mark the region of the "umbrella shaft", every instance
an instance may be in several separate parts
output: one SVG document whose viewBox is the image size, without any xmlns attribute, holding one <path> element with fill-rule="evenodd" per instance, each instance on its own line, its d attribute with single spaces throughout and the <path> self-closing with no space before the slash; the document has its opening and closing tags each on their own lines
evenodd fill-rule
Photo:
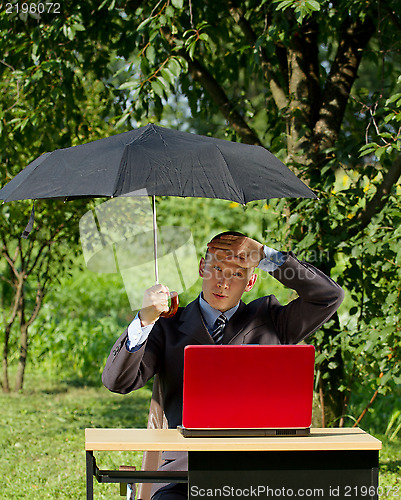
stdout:
<svg viewBox="0 0 401 500">
<path fill-rule="evenodd" d="M 159 284 L 158 268 L 157 247 L 157 231 L 156 216 L 156 212 L 155 195 L 152 195 L 152 200 L 153 220 L 153 224 L 154 246 L 154 252 L 155 274 L 155 284 Z"/>
</svg>

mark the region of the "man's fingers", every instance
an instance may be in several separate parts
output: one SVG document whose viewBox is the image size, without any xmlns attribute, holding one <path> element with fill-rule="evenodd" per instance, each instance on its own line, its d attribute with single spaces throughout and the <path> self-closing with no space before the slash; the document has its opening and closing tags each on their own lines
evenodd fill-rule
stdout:
<svg viewBox="0 0 401 500">
<path fill-rule="evenodd" d="M 230 238 L 221 236 L 223 237 L 213 240 L 207 244 L 208 248 L 211 253 L 215 253 L 218 249 L 222 250 L 226 250 L 230 251 L 237 252 L 241 250 L 246 240 L 244 237 L 240 237 L 236 236 Z"/>
<path fill-rule="evenodd" d="M 215 251 L 219 249 L 227 249 L 231 248 L 231 243 L 222 241 L 215 241 L 208 243 L 207 246 L 210 251 Z"/>
<path fill-rule="evenodd" d="M 164 285 L 160 284 L 155 284 L 157 285 L 154 285 L 147 290 L 149 290 L 153 292 L 166 292 L 170 291 L 167 289 L 169 288 Z"/>
</svg>

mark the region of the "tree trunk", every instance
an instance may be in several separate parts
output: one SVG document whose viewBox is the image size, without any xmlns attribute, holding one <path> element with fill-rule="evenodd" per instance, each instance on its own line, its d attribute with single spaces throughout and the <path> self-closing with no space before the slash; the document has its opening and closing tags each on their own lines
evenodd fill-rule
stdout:
<svg viewBox="0 0 401 500">
<path fill-rule="evenodd" d="M 343 399 L 335 398 L 334 393 L 324 394 L 324 382 L 322 385 L 314 394 L 313 403 L 313 408 L 312 427 L 323 428 L 328 427 L 339 427 L 340 420 L 339 416 L 341 413 Z M 341 410 L 339 407 L 341 403 Z"/>
<path fill-rule="evenodd" d="M 2 373 L 3 373 L 2 378 L 3 378 L 2 382 L 2 386 L 3 392 L 7 393 L 10 392 L 9 380 L 8 373 L 8 350 L 10 333 L 11 327 L 7 326 L 5 329 L 5 334 L 3 352 Z"/>
<path fill-rule="evenodd" d="M 28 326 L 26 323 L 21 325 L 20 330 L 20 354 L 17 372 L 15 390 L 19 391 L 23 389 L 24 377 L 27 358 L 28 344 Z"/>
<path fill-rule="evenodd" d="M 336 370 L 330 370 L 331 374 L 329 380 L 320 380 L 318 391 L 314 395 L 315 404 L 314 405 L 315 412 L 313 425 L 317 427 L 336 427 L 340 426 L 341 417 L 343 412 L 344 402 L 343 394 L 337 390 L 342 383 L 341 375 L 343 372 L 341 364 Z M 327 367 L 322 367 L 319 373 L 327 373 Z"/>
</svg>

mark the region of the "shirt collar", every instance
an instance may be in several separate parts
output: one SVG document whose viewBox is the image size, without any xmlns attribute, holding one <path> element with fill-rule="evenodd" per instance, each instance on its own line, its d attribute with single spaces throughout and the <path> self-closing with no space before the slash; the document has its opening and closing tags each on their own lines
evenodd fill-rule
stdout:
<svg viewBox="0 0 401 500">
<path fill-rule="evenodd" d="M 201 311 L 203 317 L 206 323 L 208 329 L 212 329 L 214 324 L 217 319 L 222 313 L 221 311 L 217 310 L 211 307 L 203 298 L 201 293 L 199 296 L 199 304 Z M 229 320 L 237 310 L 239 306 L 239 301 L 237 305 L 223 313 L 225 317 Z"/>
</svg>

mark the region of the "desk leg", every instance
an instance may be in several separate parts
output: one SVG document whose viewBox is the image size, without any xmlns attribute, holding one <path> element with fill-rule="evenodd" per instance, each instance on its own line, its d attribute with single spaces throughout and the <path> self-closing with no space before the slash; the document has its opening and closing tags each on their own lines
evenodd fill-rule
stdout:
<svg viewBox="0 0 401 500">
<path fill-rule="evenodd" d="M 87 500 L 93 500 L 93 480 L 95 468 L 95 459 L 93 455 L 93 451 L 86 451 L 86 487 L 87 497 L 86 495 Z"/>
</svg>

